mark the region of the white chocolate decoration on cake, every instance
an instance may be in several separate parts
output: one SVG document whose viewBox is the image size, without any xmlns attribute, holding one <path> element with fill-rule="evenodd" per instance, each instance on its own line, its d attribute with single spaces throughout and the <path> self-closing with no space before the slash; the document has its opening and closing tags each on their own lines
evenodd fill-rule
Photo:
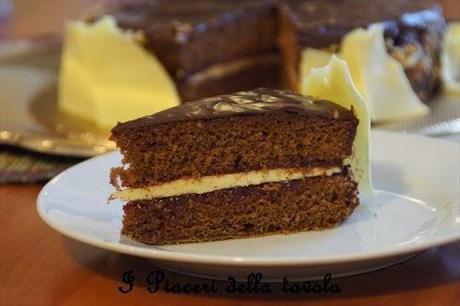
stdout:
<svg viewBox="0 0 460 306">
<path fill-rule="evenodd" d="M 429 108 L 421 102 L 413 90 L 401 64 L 387 53 L 383 34 L 384 30 L 382 24 L 373 24 L 366 30 L 361 28 L 353 30 L 342 39 L 340 57 L 347 62 L 354 84 L 368 106 L 372 121 L 398 120 L 428 114 Z M 332 57 L 332 53 L 326 51 L 307 49 L 303 53 L 301 59 L 301 73 L 302 79 L 307 76 L 311 68 L 323 67 L 327 57 Z"/>
<path fill-rule="evenodd" d="M 302 51 L 300 65 L 300 83 L 301 83 L 310 72 L 312 68 L 320 68 L 326 66 L 329 62 L 334 54 L 331 52 L 323 50 L 312 48 L 307 48 Z M 299 88 L 301 88 L 303 84 L 300 84 Z"/>
<path fill-rule="evenodd" d="M 308 75 L 303 81 L 301 89 L 302 94 L 316 98 L 328 100 L 340 105 L 348 109 L 352 109 L 359 122 L 355 139 L 353 144 L 351 157 L 344 161 L 350 165 L 354 178 L 358 182 L 360 194 L 368 195 L 372 195 L 373 191 L 370 164 L 369 140 L 370 134 L 370 118 L 367 106 L 354 84 L 347 66 L 346 62 L 337 58 L 336 56 L 332 56 L 330 61 L 325 67 L 319 68 L 313 68 Z"/>
<path fill-rule="evenodd" d="M 348 64 L 350 68 L 350 72 L 354 83 L 368 104 L 371 117 L 374 121 L 378 121 L 400 119 L 426 114 L 429 112 L 429 108 L 421 102 L 413 90 L 401 64 L 387 53 L 383 35 L 384 30 L 382 24 L 376 24 L 370 26 L 367 30 L 361 29 L 357 29 L 346 35 L 342 42 L 341 54 Z"/>
<path fill-rule="evenodd" d="M 109 129 L 121 122 L 147 115 L 178 105 L 181 101 L 171 78 L 160 62 L 143 48 L 139 42 L 139 36 L 132 32 L 119 30 L 113 17 L 106 16 L 94 24 L 90 24 L 80 21 L 71 22 L 67 25 L 59 79 L 59 111 L 93 122 L 102 128 Z"/>
<path fill-rule="evenodd" d="M 448 94 L 460 95 L 460 22 L 451 22 L 448 26 L 444 35 L 443 39 L 441 55 L 441 76 L 443 83 L 443 87 L 444 91 Z"/>
<path fill-rule="evenodd" d="M 286 169 L 282 168 L 265 170 L 254 170 L 248 172 L 205 176 L 197 178 L 188 178 L 180 179 L 158 185 L 141 188 L 131 188 L 117 191 L 112 194 L 111 198 L 117 198 L 126 201 L 132 201 L 150 199 L 175 196 L 186 194 L 201 194 L 223 189 L 243 187 L 268 183 L 296 180 L 308 177 L 325 176 L 336 174 L 341 172 L 341 167 L 312 167 L 303 169 L 301 168 Z"/>
</svg>

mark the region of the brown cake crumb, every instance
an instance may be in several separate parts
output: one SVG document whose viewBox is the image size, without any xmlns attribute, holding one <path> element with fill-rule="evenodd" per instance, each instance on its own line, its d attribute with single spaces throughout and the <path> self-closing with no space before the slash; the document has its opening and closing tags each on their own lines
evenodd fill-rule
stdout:
<svg viewBox="0 0 460 306">
<path fill-rule="evenodd" d="M 149 244 L 169 244 L 238 238 L 278 233 L 290 233 L 309 230 L 318 230 L 333 227 L 342 222 L 350 215 L 358 204 L 356 184 L 347 173 L 325 177 L 317 177 L 277 183 L 269 183 L 256 186 L 220 190 L 204 194 L 194 194 L 150 200 L 129 202 L 124 208 L 123 228 L 122 233 L 138 241 Z"/>
<path fill-rule="evenodd" d="M 286 114 L 279 116 L 239 116 L 206 120 L 195 120 L 164 124 L 148 129 L 126 133 L 116 138 L 117 144 L 121 149 L 125 161 L 129 166 L 127 170 L 117 169 L 116 171 L 125 187 L 139 187 L 153 185 L 185 177 L 197 177 L 208 175 L 224 174 L 254 170 L 280 168 L 293 168 L 310 166 L 341 165 L 341 161 L 351 154 L 351 144 L 355 135 L 355 120 L 335 120 L 327 118 L 312 118 Z"/>
</svg>

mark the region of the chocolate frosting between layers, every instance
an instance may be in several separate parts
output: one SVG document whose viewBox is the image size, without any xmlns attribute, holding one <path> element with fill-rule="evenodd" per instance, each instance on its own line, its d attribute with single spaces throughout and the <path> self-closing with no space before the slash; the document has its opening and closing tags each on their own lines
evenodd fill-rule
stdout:
<svg viewBox="0 0 460 306">
<path fill-rule="evenodd" d="M 186 103 L 149 116 L 144 117 L 123 123 L 119 123 L 112 130 L 112 134 L 118 134 L 124 130 L 139 129 L 146 128 L 165 123 L 189 120 L 211 119 L 234 116 L 269 115 L 286 115 L 291 114 L 305 116 L 314 116 L 337 119 L 357 120 L 352 111 L 348 110 L 341 106 L 329 101 L 316 99 L 299 95 L 291 91 L 262 88 L 249 91 L 243 91 L 209 98 L 193 102 Z"/>
</svg>

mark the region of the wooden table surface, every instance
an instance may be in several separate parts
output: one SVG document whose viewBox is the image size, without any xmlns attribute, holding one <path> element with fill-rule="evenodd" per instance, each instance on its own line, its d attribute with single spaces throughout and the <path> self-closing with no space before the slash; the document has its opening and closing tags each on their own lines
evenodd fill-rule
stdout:
<svg viewBox="0 0 460 306">
<path fill-rule="evenodd" d="M 43 185 L 8 185 L 0 187 L 0 305 L 64 305 L 237 305 L 393 305 L 458 305 L 460 301 L 460 242 L 428 250 L 405 262 L 385 269 L 361 275 L 335 279 L 334 283 L 338 284 L 343 291 L 339 294 L 314 294 L 284 295 L 278 290 L 269 295 L 235 294 L 225 293 L 225 283 L 218 283 L 219 293 L 210 295 L 200 294 L 175 294 L 163 292 L 149 293 L 144 285 L 138 284 L 130 293 L 124 294 L 119 291 L 119 287 L 124 285 L 121 280 L 122 273 L 133 268 L 139 281 L 156 268 L 153 263 L 145 259 L 114 253 L 83 244 L 60 235 L 41 221 L 36 211 L 36 198 Z M 13 2 L 13 10 L 9 17 L 1 21 L 1 36 L 12 38 L 47 35 L 61 31 L 61 26 L 64 20 L 80 16 L 83 10 L 95 1 L 83 0 L 50 0 L 46 1 L 25 0 Z M 172 282 L 181 284 L 207 281 L 166 272 L 168 279 Z M 447 8 L 458 7 L 459 1 L 443 1 Z M 460 10 L 456 16 L 449 9 L 449 14 L 459 19 Z"/>
<path fill-rule="evenodd" d="M 119 254 L 93 247 L 67 238 L 56 232 L 42 222 L 36 211 L 36 198 L 42 186 L 0 186 L 0 224 L 1 292 L 0 305 L 63 305 L 212 305 L 311 305 L 440 305 L 453 306 L 460 301 L 460 242 L 428 250 L 405 262 L 385 269 L 361 275 L 335 279 L 334 282 L 340 286 L 342 293 L 325 295 L 304 294 L 287 296 L 278 292 L 268 295 L 243 295 L 225 294 L 225 283 L 219 283 L 219 293 L 211 295 L 195 294 L 149 293 L 144 285 L 136 286 L 130 293 L 124 294 L 118 291 L 118 286 L 124 286 L 121 280 L 122 273 L 133 268 L 138 280 L 142 280 L 150 272 L 156 269 L 153 263 L 145 259 Z M 182 284 L 203 282 L 204 281 L 168 272 L 168 280 Z"/>
</svg>

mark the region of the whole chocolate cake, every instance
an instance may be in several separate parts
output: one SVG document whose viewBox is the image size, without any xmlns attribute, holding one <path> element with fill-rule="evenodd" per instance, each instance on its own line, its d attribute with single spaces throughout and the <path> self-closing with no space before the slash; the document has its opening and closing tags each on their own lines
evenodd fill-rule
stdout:
<svg viewBox="0 0 460 306">
<path fill-rule="evenodd" d="M 111 182 L 118 190 L 111 196 L 125 201 L 122 233 L 143 243 L 162 244 L 215 240 L 280 233 L 285 233 L 333 227 L 347 218 L 358 204 L 357 185 L 344 161 L 351 155 L 358 121 L 353 112 L 331 102 L 301 96 L 289 91 L 259 89 L 235 93 L 184 104 L 156 114 L 120 124 L 113 129 L 111 139 L 115 141 L 123 155 L 123 166 L 111 169 Z"/>
<path fill-rule="evenodd" d="M 440 9 L 433 0 L 400 0 L 396 1 L 364 0 L 294 0 L 280 1 L 260 0 L 256 1 L 182 0 L 160 0 L 149 2 L 124 3 L 107 7 L 101 12 L 90 14 L 88 20 L 95 20 L 105 14 L 113 15 L 122 28 L 140 30 L 144 35 L 144 46 L 159 58 L 175 81 L 183 101 L 189 101 L 204 97 L 262 86 L 298 90 L 299 62 L 300 52 L 305 48 L 336 49 L 345 35 L 354 28 L 365 27 L 372 23 L 381 22 L 385 23 L 385 36 L 389 54 L 402 63 L 412 87 L 421 100 L 426 100 L 438 91 L 439 83 L 439 56 L 441 36 L 446 25 Z"/>
</svg>

